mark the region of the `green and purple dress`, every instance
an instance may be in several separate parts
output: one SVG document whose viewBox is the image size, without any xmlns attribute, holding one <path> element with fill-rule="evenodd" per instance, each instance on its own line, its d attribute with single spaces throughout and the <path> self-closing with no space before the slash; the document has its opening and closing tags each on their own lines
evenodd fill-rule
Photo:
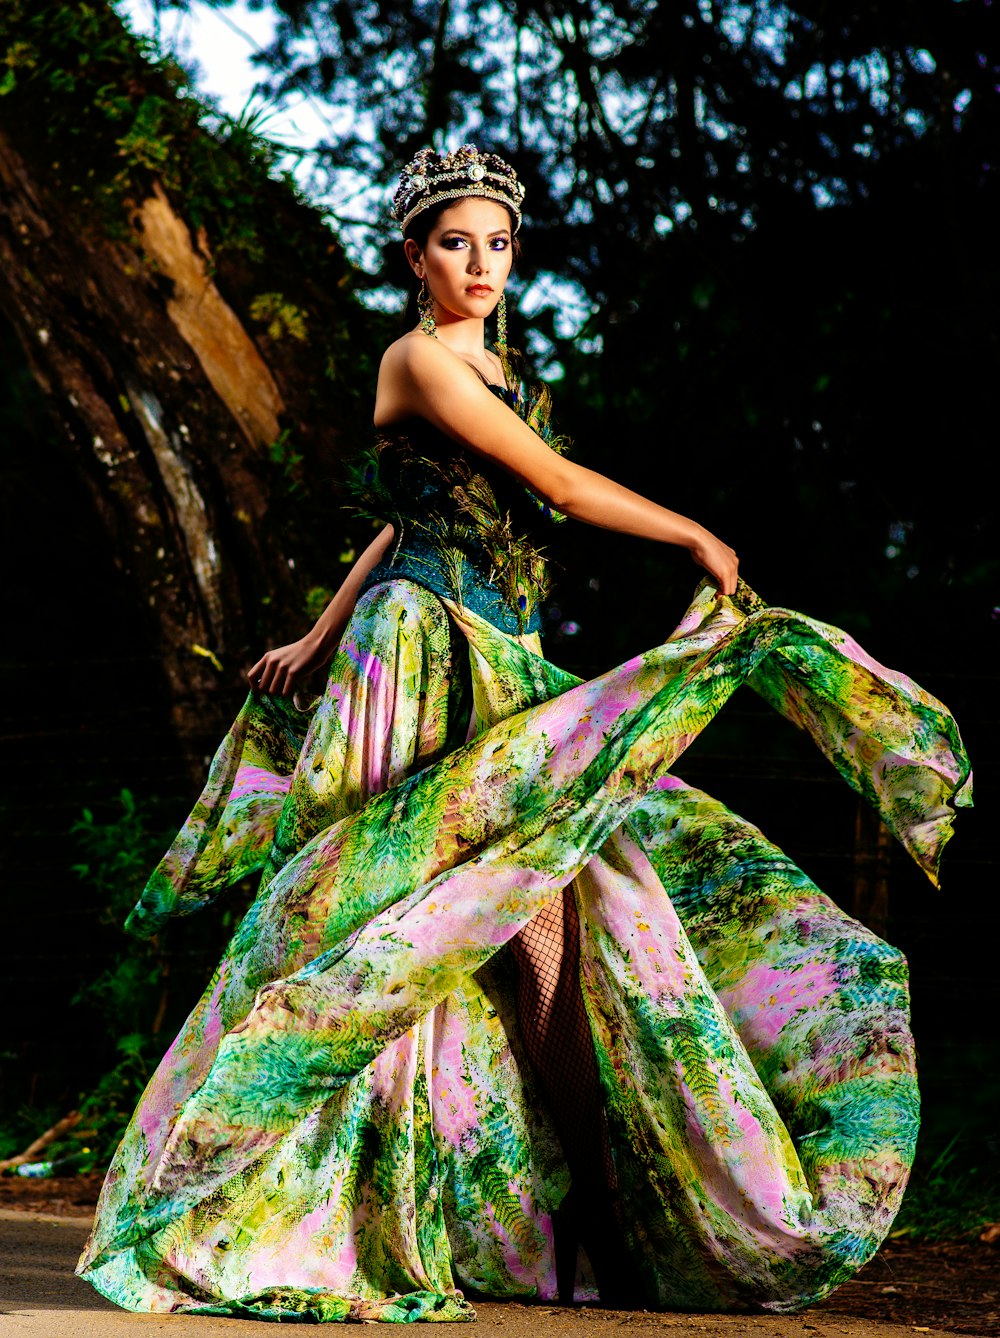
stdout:
<svg viewBox="0 0 1000 1338">
<path fill-rule="evenodd" d="M 720 600 L 706 581 L 665 643 L 585 683 L 543 658 L 537 627 L 545 564 L 531 532 L 539 504 L 514 481 L 419 422 L 380 440 L 360 469 L 362 491 L 395 527 L 395 545 L 369 578 L 336 653 L 323 696 L 305 713 L 283 699 L 251 694 L 215 757 L 202 797 L 150 881 L 127 926 L 150 936 L 171 916 L 190 914 L 257 869 L 261 887 L 203 994 L 149 1084 L 111 1165 L 78 1273 L 128 1310 L 323 1320 L 473 1320 L 470 1298 L 556 1298 L 552 1219 L 570 1175 L 518 1035 L 508 941 L 568 884 L 581 925 L 580 980 L 600 1073 L 627 1240 L 642 1282 L 636 1308 L 792 1311 L 826 1295 L 873 1255 L 894 1219 L 912 1160 L 919 1112 L 903 955 L 842 912 L 760 831 L 670 772 L 677 758 L 744 682 L 805 731 L 933 879 L 957 806 L 971 802 L 968 761 L 949 711 L 909 679 L 876 663 L 845 633 L 787 609 L 767 607 L 747 588 Z M 511 409 L 544 433 L 537 401 L 499 389 Z"/>
</svg>

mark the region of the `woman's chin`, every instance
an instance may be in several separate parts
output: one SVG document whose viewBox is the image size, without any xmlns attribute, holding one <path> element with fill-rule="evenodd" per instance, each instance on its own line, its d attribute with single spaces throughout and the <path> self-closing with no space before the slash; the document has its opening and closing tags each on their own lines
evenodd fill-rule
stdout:
<svg viewBox="0 0 1000 1338">
<path fill-rule="evenodd" d="M 444 312 L 444 321 L 439 317 L 438 324 L 470 320 L 482 320 L 488 318 L 494 311 L 499 300 L 495 294 L 491 294 L 489 299 L 477 299 L 456 304 Z"/>
</svg>

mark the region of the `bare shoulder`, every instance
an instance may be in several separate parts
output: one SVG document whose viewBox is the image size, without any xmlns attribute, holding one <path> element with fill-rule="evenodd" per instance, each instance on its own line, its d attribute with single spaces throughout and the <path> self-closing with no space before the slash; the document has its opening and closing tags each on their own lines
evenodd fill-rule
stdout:
<svg viewBox="0 0 1000 1338">
<path fill-rule="evenodd" d="M 392 378 L 425 374 L 428 367 L 439 366 L 445 360 L 441 357 L 444 350 L 420 331 L 410 331 L 389 345 L 383 354 L 380 366 L 380 375 Z"/>
<path fill-rule="evenodd" d="M 463 443 L 477 446 L 481 428 L 488 418 L 506 420 L 512 412 L 485 388 L 483 374 L 441 341 L 429 338 L 419 330 L 403 336 L 386 349 L 380 366 L 374 418 L 376 427 L 383 428 L 413 418 L 422 418 Z M 497 358 L 495 373 L 489 358 L 491 372 L 499 384 L 503 383 L 502 366 Z"/>
<path fill-rule="evenodd" d="M 459 356 L 440 341 L 428 337 L 419 330 L 409 332 L 389 346 L 383 355 L 380 366 L 378 388 L 379 396 L 397 392 L 404 397 L 434 395 L 444 388 L 454 393 L 459 387 L 474 388 L 481 385 L 480 375 Z"/>
<path fill-rule="evenodd" d="M 428 364 L 435 365 L 434 350 L 426 346 L 433 344 L 421 331 L 408 333 L 390 344 L 382 355 L 378 376 L 374 417 L 376 427 L 382 427 L 411 416 L 417 411 L 415 392 L 421 381 L 425 380 L 429 371 Z"/>
</svg>

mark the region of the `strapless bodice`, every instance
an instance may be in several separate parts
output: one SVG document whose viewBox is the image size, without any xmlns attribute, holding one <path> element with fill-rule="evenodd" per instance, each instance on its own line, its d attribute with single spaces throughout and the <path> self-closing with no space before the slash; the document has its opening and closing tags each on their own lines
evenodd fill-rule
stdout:
<svg viewBox="0 0 1000 1338">
<path fill-rule="evenodd" d="M 511 636 L 540 629 L 539 607 L 548 593 L 549 581 L 543 546 L 551 521 L 562 518 L 502 468 L 456 442 L 424 420 L 415 418 L 380 430 L 352 470 L 352 490 L 363 512 L 393 524 L 395 540 L 384 558 L 366 577 L 360 593 L 388 579 L 409 579 L 472 610 Z M 564 444 L 548 432 L 547 413 L 543 422 L 537 413 L 537 400 L 507 387 L 491 386 L 492 391 L 558 449 Z"/>
</svg>

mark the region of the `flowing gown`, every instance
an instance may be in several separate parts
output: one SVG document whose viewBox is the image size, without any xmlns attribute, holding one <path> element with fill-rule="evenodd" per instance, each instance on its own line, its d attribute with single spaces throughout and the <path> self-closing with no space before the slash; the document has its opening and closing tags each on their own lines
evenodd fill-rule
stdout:
<svg viewBox="0 0 1000 1338">
<path fill-rule="evenodd" d="M 149 1083 L 111 1165 L 78 1274 L 128 1310 L 325 1320 L 474 1320 L 470 1298 L 556 1298 L 552 1216 L 570 1184 L 565 1161 L 519 1037 L 509 940 L 568 885 L 580 919 L 580 982 L 599 1068 L 628 1247 L 639 1278 L 636 1308 L 792 1311 L 828 1294 L 875 1253 L 900 1204 L 914 1150 L 919 1108 L 904 956 L 839 909 L 755 827 L 670 773 L 673 763 L 743 683 L 807 733 L 933 879 L 956 807 L 971 802 L 970 769 L 951 714 L 911 680 L 876 663 L 843 631 L 761 601 L 744 586 L 729 600 L 703 582 L 680 625 L 663 644 L 585 683 L 543 658 L 537 628 L 545 565 L 519 515 L 525 491 L 423 424 L 381 439 L 364 466 L 361 487 L 395 524 L 396 547 L 370 576 L 334 658 L 324 693 L 308 712 L 268 695 L 251 694 L 215 757 L 204 792 L 127 922 L 136 935 L 154 934 L 169 916 L 193 913 L 250 872 L 261 870 L 260 889 L 205 991 Z M 524 391 L 496 391 L 545 436 L 544 412 Z"/>
</svg>

